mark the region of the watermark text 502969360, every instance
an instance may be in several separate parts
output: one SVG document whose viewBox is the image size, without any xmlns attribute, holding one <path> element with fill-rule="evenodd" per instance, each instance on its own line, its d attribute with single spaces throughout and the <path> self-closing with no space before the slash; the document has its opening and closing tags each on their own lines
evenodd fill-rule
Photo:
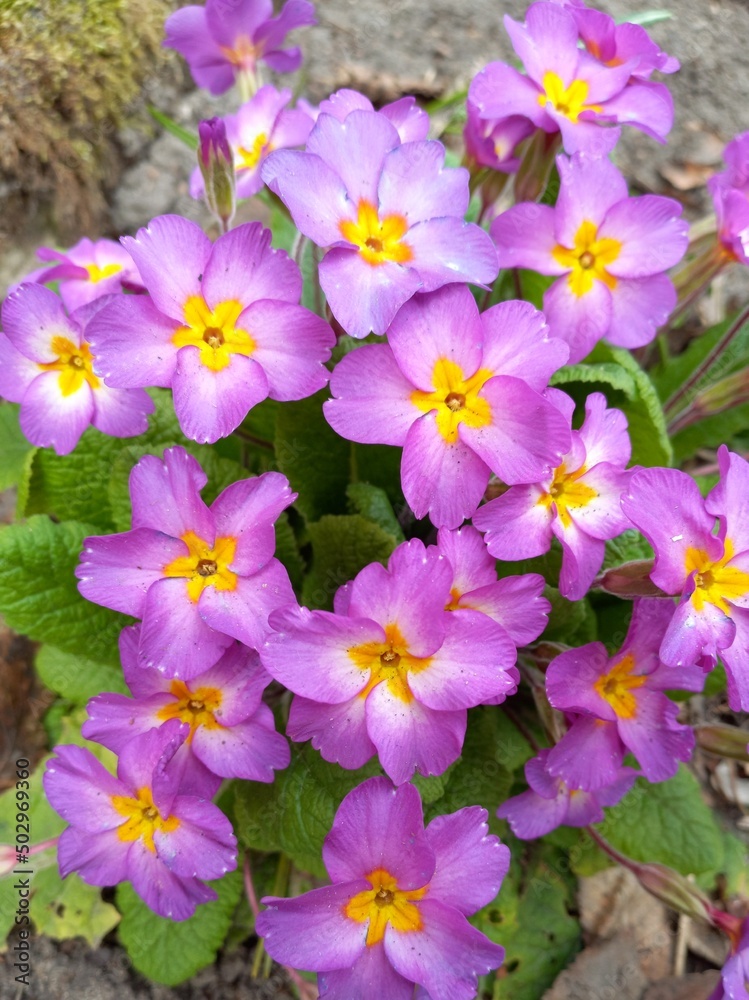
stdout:
<svg viewBox="0 0 749 1000">
<path fill-rule="evenodd" d="M 30 944 L 30 887 L 33 870 L 29 865 L 31 834 L 29 814 L 30 805 L 29 780 L 29 761 L 25 758 L 19 758 L 16 762 L 16 780 L 15 793 L 16 803 L 15 836 L 16 865 L 12 873 L 15 877 L 12 889 L 17 893 L 17 906 L 15 914 L 15 923 L 18 929 L 18 941 L 12 946 L 13 956 L 13 968 L 17 973 L 15 977 L 16 982 L 28 987 L 31 979 Z"/>
</svg>

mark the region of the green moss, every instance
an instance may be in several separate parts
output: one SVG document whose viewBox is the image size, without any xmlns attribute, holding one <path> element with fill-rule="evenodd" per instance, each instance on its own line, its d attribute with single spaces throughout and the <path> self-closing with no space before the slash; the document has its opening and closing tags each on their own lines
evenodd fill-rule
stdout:
<svg viewBox="0 0 749 1000">
<path fill-rule="evenodd" d="M 120 163 L 115 143 L 117 129 L 133 115 L 142 83 L 162 59 L 163 22 L 175 5 L 165 0 L 0 0 L 0 51 L 6 52 L 0 83 L 3 95 L 0 113 L 0 177 L 13 191 L 2 220 L 10 230 L 41 205 L 51 209 L 53 224 L 63 239 L 98 229 L 106 217 L 105 189 L 116 181 Z"/>
</svg>

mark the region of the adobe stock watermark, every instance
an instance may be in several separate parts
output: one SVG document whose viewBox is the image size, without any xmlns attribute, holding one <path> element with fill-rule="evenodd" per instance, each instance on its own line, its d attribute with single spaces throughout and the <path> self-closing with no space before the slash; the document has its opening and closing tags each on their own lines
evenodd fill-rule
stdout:
<svg viewBox="0 0 749 1000">
<path fill-rule="evenodd" d="M 30 906 L 31 886 L 33 870 L 29 865 L 31 838 L 32 833 L 29 815 L 30 806 L 29 759 L 19 757 L 16 761 L 15 806 L 15 843 L 11 847 L 11 859 L 15 852 L 15 861 L 9 864 L 15 864 L 10 873 L 14 878 L 12 884 L 8 879 L 9 890 L 15 894 L 15 907 L 14 923 L 17 930 L 18 941 L 9 949 L 11 958 L 11 969 L 16 973 L 14 981 L 24 987 L 30 987 L 32 974 L 30 938 L 31 934 Z"/>
</svg>

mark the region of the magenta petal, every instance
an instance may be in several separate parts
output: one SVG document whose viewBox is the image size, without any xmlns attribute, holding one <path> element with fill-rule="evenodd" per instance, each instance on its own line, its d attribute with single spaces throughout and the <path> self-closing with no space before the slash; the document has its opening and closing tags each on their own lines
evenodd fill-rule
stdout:
<svg viewBox="0 0 749 1000">
<path fill-rule="evenodd" d="M 367 733 L 365 712 L 366 700 L 359 695 L 338 704 L 325 704 L 297 696 L 292 701 L 286 731 L 288 737 L 296 742 L 311 740 L 312 746 L 319 751 L 324 759 L 347 769 L 356 769 L 363 766 L 377 752 Z"/>
<path fill-rule="evenodd" d="M 316 889 L 291 899 L 265 897 L 262 901 L 267 908 L 259 914 L 256 920 L 256 931 L 264 940 L 266 950 L 276 961 L 310 971 L 318 971 L 349 968 L 364 951 L 368 925 L 346 918 L 344 911 L 347 903 L 357 894 L 371 888 L 370 883 L 361 877 L 347 883 Z"/>
<path fill-rule="evenodd" d="M 181 447 L 165 449 L 162 461 L 152 455 L 144 455 L 131 470 L 129 484 L 132 507 L 132 529 L 149 528 L 179 538 L 192 531 L 211 546 L 216 536 L 214 520 L 208 508 L 200 496 L 200 492 L 207 483 L 207 478 L 198 461 Z"/>
<path fill-rule="evenodd" d="M 734 642 L 727 648 L 721 649 L 721 656 L 726 668 L 729 704 L 734 711 L 740 710 L 746 711 L 749 703 L 749 611 L 743 608 L 732 608 L 732 619 L 736 630 Z"/>
<path fill-rule="evenodd" d="M 370 619 L 382 625 L 396 624 L 410 653 L 418 657 L 427 657 L 436 651 L 442 643 L 450 620 L 444 609 L 449 600 L 452 568 L 435 547 L 425 548 L 421 540 L 413 539 L 398 546 L 390 557 L 387 570 L 377 563 L 371 563 L 362 570 L 352 583 L 348 614 Z"/>
<path fill-rule="evenodd" d="M 669 594 L 679 594 L 683 590 L 687 577 L 687 553 L 689 549 L 704 550 L 712 562 L 721 558 L 723 546 L 712 534 L 715 518 L 705 510 L 705 504 L 694 478 L 680 471 L 672 469 L 645 469 L 635 472 L 631 479 L 628 492 L 621 501 L 624 512 L 655 549 L 656 559 L 651 578 L 656 585 Z"/>
<path fill-rule="evenodd" d="M 345 185 L 335 171 L 318 157 L 304 152 L 280 150 L 270 154 L 263 165 L 261 173 L 264 183 L 280 197 L 289 210 L 295 223 L 301 232 L 319 246 L 328 247 L 343 240 L 339 223 L 350 215 L 351 205 L 347 198 Z"/>
<path fill-rule="evenodd" d="M 116 830 L 108 830 L 97 833 L 71 826 L 66 828 L 61 835 L 57 847 L 57 860 L 61 877 L 65 878 L 72 872 L 76 872 L 86 884 L 97 886 L 113 886 L 129 879 L 128 860 L 129 844 L 120 839 Z"/>
<path fill-rule="evenodd" d="M 459 757 L 464 739 L 467 720 L 466 710 L 448 711 L 434 711 L 414 699 L 405 702 L 391 692 L 387 683 L 379 683 L 366 698 L 366 711 L 368 732 L 377 749 L 380 762 L 384 770 L 396 785 L 409 781 L 416 771 L 424 775 L 440 774 Z"/>
<path fill-rule="evenodd" d="M 190 600 L 187 591 L 187 581 L 179 578 L 164 578 L 153 584 L 148 591 L 143 611 L 139 655 L 142 666 L 158 669 L 168 677 L 176 677 L 186 680 L 196 676 L 215 663 L 231 642 L 230 636 L 214 630 L 202 618 L 197 605 Z"/>
<path fill-rule="evenodd" d="M 285 476 L 276 472 L 268 472 L 258 476 L 233 483 L 224 490 L 210 508 L 211 519 L 215 522 L 217 537 L 231 536 L 237 540 L 237 547 L 230 566 L 232 571 L 243 576 L 250 576 L 260 570 L 273 555 L 275 548 L 275 537 L 274 524 L 280 515 L 296 498 Z"/>
<path fill-rule="evenodd" d="M 626 416 L 619 410 L 607 407 L 606 397 L 601 393 L 591 393 L 587 398 L 585 404 L 585 420 L 579 432 L 585 448 L 585 464 L 589 469 L 601 462 L 607 462 L 617 466 L 625 467 L 631 459 L 631 445 L 628 433 Z"/>
<path fill-rule="evenodd" d="M 57 360 L 57 352 L 52 350 L 52 341 L 55 336 L 63 336 L 73 342 L 76 346 L 80 344 L 80 330 L 69 319 L 58 296 L 50 290 L 38 284 L 25 283 L 13 288 L 2 304 L 2 324 L 4 333 L 15 348 L 26 357 L 36 362 L 49 363 Z"/>
<path fill-rule="evenodd" d="M 77 390 L 68 395 L 63 394 L 60 384 L 61 374 L 55 371 L 45 371 L 32 381 L 24 394 L 19 415 L 19 421 L 22 432 L 31 443 L 41 447 L 52 447 L 59 456 L 69 454 L 75 447 L 84 431 L 90 424 L 94 416 L 93 391 L 85 380 Z"/>
<path fill-rule="evenodd" d="M 516 53 L 531 78 L 540 82 L 547 71 L 553 71 L 567 84 L 577 76 L 578 62 L 578 29 L 572 12 L 563 6 L 534 3 L 527 10 L 525 24 L 519 24 L 508 16 L 504 16 L 504 24 Z"/>
<path fill-rule="evenodd" d="M 664 84 L 647 81 L 632 81 L 620 93 L 605 102 L 604 115 L 613 117 L 619 124 L 630 124 L 661 142 L 665 142 L 673 124 L 674 112 L 673 100 L 669 90 Z"/>
<path fill-rule="evenodd" d="M 413 97 L 407 96 L 390 103 L 380 108 L 380 113 L 387 117 L 397 129 L 403 144 L 427 139 L 430 126 L 429 115 L 419 107 Z"/>
<path fill-rule="evenodd" d="M 215 308 L 225 301 L 238 301 L 245 307 L 258 300 L 267 299 L 298 303 L 302 288 L 302 278 L 298 267 L 285 251 L 271 249 L 272 233 L 258 222 L 243 224 L 218 238 L 213 246 L 202 277 L 202 294 L 210 307 Z"/>
<path fill-rule="evenodd" d="M 270 783 L 275 779 L 275 771 L 286 768 L 291 760 L 288 741 L 274 729 L 273 715 L 266 705 L 261 705 L 253 717 L 228 728 L 214 728 L 200 727 L 195 733 L 192 746 L 195 756 L 213 773 L 226 778 L 233 778 Z"/>
<path fill-rule="evenodd" d="M 350 968 L 320 972 L 318 976 L 318 986 L 325 1000 L 349 1000 L 353 997 L 385 997 L 389 1000 L 413 1000 L 414 984 L 398 974 L 390 963 L 382 946 L 377 946 L 364 949 L 361 955 Z"/>
<path fill-rule="evenodd" d="M 453 216 L 433 219 L 418 223 L 409 230 L 405 239 L 413 251 L 413 267 L 417 270 L 425 292 L 433 291 L 448 283 L 463 282 L 485 285 L 491 284 L 497 276 L 499 268 L 496 249 L 490 236 L 478 226 Z"/>
<path fill-rule="evenodd" d="M 388 331 L 388 342 L 400 371 L 418 390 L 433 392 L 437 365 L 444 359 L 457 364 L 466 378 L 475 373 L 482 366 L 483 329 L 477 306 L 469 289 L 463 285 L 451 285 L 431 293 L 415 296 L 400 309 Z"/>
<path fill-rule="evenodd" d="M 614 538 L 629 527 L 628 517 L 622 513 L 620 501 L 628 486 L 630 474 L 604 461 L 588 470 L 577 481 L 595 491 L 595 495 L 584 505 L 569 512 L 572 522 L 587 535 L 602 540 Z"/>
<path fill-rule="evenodd" d="M 217 898 L 215 891 L 195 878 L 182 878 L 172 873 L 156 854 L 151 852 L 140 842 L 132 843 L 128 856 L 128 867 L 129 877 L 135 891 L 156 914 L 177 921 L 186 920 L 194 914 L 197 905 Z"/>
<path fill-rule="evenodd" d="M 612 294 L 603 282 L 594 279 L 593 287 L 584 295 L 578 296 L 572 292 L 568 279 L 560 277 L 544 294 L 544 309 L 552 335 L 566 341 L 570 348 L 569 364 L 573 364 L 582 360 L 599 340 L 607 334 L 611 323 L 612 309 Z"/>
<path fill-rule="evenodd" d="M 401 480 L 405 498 L 418 519 L 427 515 L 437 527 L 458 528 L 465 518 L 471 517 L 478 507 L 490 477 L 489 466 L 460 437 L 454 442 L 446 442 L 440 434 L 433 416 L 429 413 L 415 421 L 409 430 L 404 447 L 401 470 Z"/>
<path fill-rule="evenodd" d="M 278 72 L 291 72 L 298 68 L 301 62 L 301 52 L 298 48 L 279 50 L 288 33 L 298 28 L 317 24 L 314 5 L 306 0 L 287 0 L 277 17 L 270 17 L 260 26 L 255 34 L 255 41 L 263 50 L 263 57 L 271 68 Z M 282 67 L 271 61 L 270 55 L 286 56 L 286 61 Z"/>
<path fill-rule="evenodd" d="M 702 656 L 715 660 L 720 652 L 730 647 L 735 642 L 736 630 L 735 622 L 714 605 L 705 602 L 701 610 L 697 611 L 690 594 L 685 593 L 674 614 L 663 640 L 660 651 L 661 660 L 668 666 L 677 667 L 690 666 L 698 662 Z"/>
<path fill-rule="evenodd" d="M 508 577 L 464 594 L 459 603 L 459 607 L 479 611 L 489 616 L 505 629 L 516 646 L 522 646 L 536 640 L 546 628 L 551 605 L 542 595 L 545 584 L 543 577 L 535 573 Z"/>
<path fill-rule="evenodd" d="M 611 667 L 606 648 L 602 643 L 596 642 L 562 652 L 551 661 L 546 674 L 546 693 L 552 707 L 565 712 L 585 713 L 606 721 L 615 722 L 617 717 L 613 708 L 595 689 L 595 684 Z"/>
<path fill-rule="evenodd" d="M 222 46 L 233 48 L 239 38 L 243 35 L 250 39 L 254 39 L 256 33 L 273 14 L 272 0 L 235 0 L 231 3 L 226 3 L 221 0 L 208 0 L 205 9 L 205 27 L 212 38 Z"/>
<path fill-rule="evenodd" d="M 495 898 L 509 869 L 510 857 L 509 849 L 489 833 L 487 811 L 474 805 L 450 814 L 436 817 L 427 827 L 426 836 L 436 856 L 436 870 L 429 883 L 428 898 L 434 898 L 454 907 L 468 917 Z"/>
<path fill-rule="evenodd" d="M 348 354 L 338 363 L 331 377 L 331 391 L 334 397 L 323 404 L 324 416 L 336 432 L 347 439 L 367 443 L 375 443 L 402 446 L 411 425 L 421 413 L 410 400 L 415 387 L 402 375 L 389 345 L 381 344 L 367 344 Z"/>
<path fill-rule="evenodd" d="M 426 898 L 418 904 L 423 923 L 423 930 L 400 934 L 389 924 L 386 929 L 384 943 L 386 953 L 396 970 L 403 976 L 427 989 L 431 1000 L 474 1000 L 478 985 L 478 976 L 486 974 L 500 965 L 504 957 L 504 949 L 473 928 L 459 911 L 435 899 Z"/>
<path fill-rule="evenodd" d="M 378 188 L 379 213 L 381 217 L 396 214 L 403 215 L 410 226 L 434 218 L 446 216 L 464 217 L 469 202 L 468 171 L 463 168 L 445 168 L 445 149 L 442 143 L 434 141 L 408 142 L 392 150 L 385 158 Z"/>
<path fill-rule="evenodd" d="M 384 868 L 396 879 L 399 889 L 417 889 L 426 885 L 435 873 L 435 856 L 424 830 L 421 798 L 416 788 L 410 784 L 395 788 L 387 778 L 374 777 L 359 785 L 344 798 L 323 846 L 323 860 L 332 883 L 352 881 L 379 868 Z"/>
<path fill-rule="evenodd" d="M 176 215 L 163 215 L 152 220 L 147 228 L 139 229 L 135 238 L 123 237 L 122 242 L 136 264 L 146 287 L 157 309 L 178 321 L 183 321 L 185 303 L 190 297 L 202 295 L 201 280 L 212 251 L 212 244 L 201 228 L 195 223 Z"/>
<path fill-rule="evenodd" d="M 480 587 L 496 584 L 497 580 L 495 562 L 489 553 L 480 533 L 471 525 L 465 525 L 459 529 L 455 530 L 440 529 L 437 538 L 438 549 L 451 565 L 453 572 L 453 579 L 451 593 L 461 595 Z"/>
<path fill-rule="evenodd" d="M 579 716 L 562 739 L 548 754 L 547 769 L 550 774 L 560 778 L 572 789 L 588 791 L 594 791 L 613 782 L 617 777 L 624 756 L 625 750 L 618 733 L 617 725 L 613 722 L 604 722 L 591 716 Z"/>
<path fill-rule="evenodd" d="M 503 375 L 489 379 L 482 388 L 481 395 L 489 402 L 491 409 L 491 423 L 474 428 L 462 423 L 459 428 L 460 438 L 496 473 L 508 484 L 533 483 L 541 479 L 557 466 L 569 448 L 570 438 L 568 425 L 562 414 L 549 401 L 518 378 Z"/>
<path fill-rule="evenodd" d="M 101 385 L 93 393 L 94 409 L 92 421 L 94 427 L 104 433 L 114 437 L 129 437 L 139 435 L 145 432 L 148 426 L 148 416 L 154 412 L 155 406 L 149 395 L 143 389 L 116 389 Z"/>
<path fill-rule="evenodd" d="M 514 835 L 522 839 L 532 839 L 547 834 L 566 821 L 569 793 L 561 782 L 558 793 L 554 798 L 543 798 L 536 791 L 528 790 L 507 800 L 498 807 L 497 816 L 507 821 Z"/>
<path fill-rule="evenodd" d="M 378 186 L 386 155 L 400 145 L 400 138 L 395 128 L 387 118 L 374 111 L 354 110 L 342 122 L 329 115 L 321 115 L 309 137 L 307 145 L 308 152 L 318 156 L 340 176 L 355 210 L 359 202 L 364 200 L 377 207 L 378 201 Z"/>
<path fill-rule="evenodd" d="M 472 707 L 498 697 L 502 700 L 516 691 L 519 676 L 515 667 L 516 649 L 506 631 L 489 617 L 478 612 L 458 609 L 451 614 L 444 642 L 438 651 L 432 655 L 427 666 L 422 670 L 409 673 L 409 686 L 418 700 L 431 709 L 450 710 Z"/>
<path fill-rule="evenodd" d="M 325 255 L 319 267 L 320 284 L 326 296 L 332 313 L 347 333 L 360 340 L 371 332 L 379 335 L 385 333 L 399 309 L 424 283 L 415 269 L 387 261 L 377 265 L 370 264 L 363 258 L 358 249 L 334 248 Z"/>
<path fill-rule="evenodd" d="M 556 261 L 552 253 L 559 240 L 555 231 L 556 217 L 555 210 L 549 206 L 532 203 L 521 203 L 510 208 L 498 216 L 492 223 L 490 233 L 496 244 L 500 268 L 525 267 L 543 274 L 560 275 L 565 273 L 565 267 Z"/>
<path fill-rule="evenodd" d="M 180 775 L 169 764 L 184 745 L 189 733 L 189 726 L 176 719 L 172 719 L 140 736 L 132 739 L 119 756 L 117 766 L 118 778 L 132 791 L 148 786 L 153 792 L 154 803 L 162 815 L 167 816 L 171 814 L 173 803 L 179 789 Z"/>
<path fill-rule="evenodd" d="M 564 342 L 551 336 L 544 315 L 527 302 L 512 300 L 495 305 L 482 313 L 481 320 L 484 331 L 484 349 L 482 366 L 497 375 L 517 377 L 538 392 L 544 391 L 552 374 L 567 362 L 569 351 Z"/>
<path fill-rule="evenodd" d="M 15 348 L 4 334 L 0 332 L 0 397 L 11 402 L 20 403 L 29 385 L 40 373 L 39 363 L 31 360 Z"/>
<path fill-rule="evenodd" d="M 577 233 L 584 222 L 592 223 L 599 228 L 609 210 L 620 202 L 623 210 L 633 202 L 628 197 L 627 184 L 621 172 L 607 158 L 595 157 L 585 153 L 578 153 L 570 158 L 561 156 L 556 159 L 561 181 L 560 192 L 554 212 L 558 242 L 565 247 L 574 248 Z"/>
<path fill-rule="evenodd" d="M 200 443 L 213 443 L 236 429 L 253 406 L 267 398 L 269 390 L 267 379 L 260 365 L 251 358 L 233 354 L 228 367 L 216 372 L 202 363 L 198 349 L 192 346 L 182 347 L 177 356 L 177 366 L 172 382 L 175 413 L 186 436 Z"/>
<path fill-rule="evenodd" d="M 76 573 L 79 581 L 78 589 L 87 600 L 136 617 L 143 617 L 147 593 L 150 587 L 163 579 L 164 566 L 176 559 L 186 555 L 186 545 L 181 541 L 150 529 L 143 528 L 119 534 L 87 538 Z"/>
<path fill-rule="evenodd" d="M 199 607 L 200 614 L 211 627 L 232 636 L 254 649 L 260 649 L 270 631 L 268 620 L 270 613 L 275 609 L 294 602 L 294 596 L 286 568 L 276 559 L 272 558 L 257 573 L 247 577 L 239 576 L 234 590 L 218 590 L 213 587 L 206 588 L 200 598 Z"/>
<path fill-rule="evenodd" d="M 480 507 L 473 517 L 473 523 L 480 531 L 485 532 L 485 542 L 490 553 L 497 558 L 508 560 L 530 558 L 547 552 L 551 546 L 552 534 L 552 517 L 549 507 L 541 501 L 545 494 L 541 486 L 532 484 L 512 487 L 499 497 Z"/>
<path fill-rule="evenodd" d="M 724 444 L 718 449 L 718 458 L 720 469 L 720 481 L 710 492 L 705 501 L 705 508 L 711 514 L 721 519 L 721 524 L 725 526 L 725 533 L 732 543 L 734 552 L 738 554 L 749 551 L 749 464 L 739 455 L 729 451 Z"/>
<path fill-rule="evenodd" d="M 56 756 L 48 760 L 43 778 L 44 791 L 50 805 L 69 823 L 91 834 L 114 829 L 123 823 L 122 815 L 112 805 L 112 797 L 127 794 L 127 789 L 120 780 L 111 775 L 89 750 L 71 745 L 55 747 Z"/>
<path fill-rule="evenodd" d="M 118 694 L 101 694 L 91 699 L 87 705 L 88 718 L 83 724 L 81 731 L 85 738 L 102 744 L 118 755 L 132 738 L 162 724 L 158 714 L 172 699 L 168 693 L 162 692 L 143 700 L 138 700 Z"/>
<path fill-rule="evenodd" d="M 569 525 L 565 525 L 557 518 L 552 527 L 553 532 L 562 544 L 563 557 L 559 583 L 560 594 L 569 600 L 574 601 L 582 599 L 586 594 L 603 563 L 605 552 L 605 541 L 590 536 L 572 519 Z"/>
<path fill-rule="evenodd" d="M 620 252 L 606 269 L 613 275 L 620 278 L 644 278 L 667 270 L 679 262 L 684 255 L 689 241 L 687 221 L 681 217 L 682 205 L 673 199 L 652 195 L 629 198 L 611 207 L 598 231 L 598 238 L 613 238 L 622 244 Z"/>
<path fill-rule="evenodd" d="M 348 651 L 360 645 L 385 641 L 385 634 L 382 628 L 373 621 L 358 617 L 345 618 L 325 611 L 311 611 L 293 606 L 273 613 L 270 626 L 275 630 L 268 637 L 260 652 L 263 664 L 270 674 L 296 694 L 332 705 L 346 702 L 364 689 L 369 675 L 357 666 Z"/>
<path fill-rule="evenodd" d="M 97 313 L 86 326 L 86 337 L 95 356 L 95 370 L 110 385 L 123 388 L 150 386 L 167 387 L 171 385 L 177 357 L 177 349 L 172 340 L 178 326 L 177 322 L 158 311 L 148 296 L 123 295 L 115 298 Z"/>
<path fill-rule="evenodd" d="M 193 796 L 178 795 L 174 800 L 172 814 L 179 819 L 179 825 L 172 831 L 155 831 L 154 839 L 157 855 L 174 874 L 184 877 L 196 877 L 206 879 L 217 879 L 237 866 L 237 843 L 229 820 L 216 805 Z"/>
<path fill-rule="evenodd" d="M 664 273 L 647 278 L 619 281 L 611 295 L 612 303 L 611 323 L 606 337 L 612 344 L 629 348 L 639 347 L 652 341 L 659 327 L 665 323 L 677 302 L 677 293 L 671 280 Z"/>
<path fill-rule="evenodd" d="M 207 26 L 206 7 L 192 5 L 176 10 L 165 22 L 166 37 L 163 43 L 165 47 L 172 48 L 179 52 L 188 62 L 192 76 L 198 86 L 206 89 L 215 95 L 222 94 L 233 85 L 235 76 L 233 66 L 227 59 L 219 44 L 212 38 Z"/>
<path fill-rule="evenodd" d="M 676 723 L 679 707 L 659 692 L 642 691 L 637 699 L 637 712 L 633 719 L 622 718 L 618 720 L 619 734 L 625 746 L 635 755 L 645 777 L 651 782 L 665 781 L 675 775 L 680 761 L 688 761 L 691 757 L 695 743 L 694 733 L 690 727 Z"/>
<path fill-rule="evenodd" d="M 324 387 L 330 376 L 324 364 L 330 357 L 331 348 L 335 345 L 335 336 L 329 324 L 311 312 L 295 304 L 273 301 L 259 301 L 251 305 L 242 315 L 242 319 L 247 325 L 256 346 L 251 357 L 262 368 L 267 380 L 271 398 L 284 401 L 304 398 Z"/>
<path fill-rule="evenodd" d="M 477 107 L 480 117 L 484 119 L 499 120 L 515 115 L 521 115 L 528 118 L 537 126 L 547 131 L 556 131 L 544 109 L 539 102 L 540 90 L 534 83 L 516 69 L 502 62 L 492 62 L 487 65 L 474 77 L 469 89 L 469 101 Z"/>
</svg>

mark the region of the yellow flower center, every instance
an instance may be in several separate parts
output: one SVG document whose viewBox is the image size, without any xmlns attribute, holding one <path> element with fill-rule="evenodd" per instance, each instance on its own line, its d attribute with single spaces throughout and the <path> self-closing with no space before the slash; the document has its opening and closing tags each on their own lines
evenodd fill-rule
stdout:
<svg viewBox="0 0 749 1000">
<path fill-rule="evenodd" d="M 367 670 L 371 671 L 369 681 L 358 697 L 366 698 L 372 689 L 382 682 L 387 683 L 390 692 L 401 701 L 408 703 L 414 698 L 408 684 L 408 672 L 420 672 L 429 666 L 430 658 L 418 658 L 409 653 L 405 640 L 396 624 L 390 624 L 385 627 L 386 638 L 385 642 L 369 642 L 349 649 L 348 654 L 356 666 L 363 671 Z"/>
<path fill-rule="evenodd" d="M 646 676 L 632 674 L 636 664 L 634 657 L 630 654 L 625 656 L 611 668 L 607 674 L 601 676 L 594 684 L 594 689 L 614 710 L 618 717 L 626 719 L 633 719 L 637 712 L 637 700 L 632 692 L 646 683 Z"/>
<path fill-rule="evenodd" d="M 711 604 L 730 617 L 730 602 L 740 598 L 749 593 L 749 573 L 726 565 L 734 556 L 734 545 L 727 537 L 724 542 L 724 554 L 718 562 L 711 562 L 706 552 L 691 547 L 687 550 L 685 561 L 687 574 L 694 572 L 695 591 L 692 596 L 692 603 L 697 611 L 701 611 L 706 603 Z"/>
<path fill-rule="evenodd" d="M 434 392 L 414 391 L 411 395 L 411 401 L 423 412 L 436 411 L 437 429 L 446 442 L 453 443 L 458 439 L 458 424 L 465 423 L 468 427 L 477 428 L 485 426 L 491 422 L 491 408 L 489 402 L 479 395 L 480 390 L 493 373 L 487 369 L 480 369 L 469 378 L 465 378 L 459 365 L 446 358 L 440 358 L 435 365 L 432 379 L 434 387 Z"/>
<path fill-rule="evenodd" d="M 254 140 L 250 148 L 240 145 L 237 149 L 235 157 L 235 166 L 237 170 L 251 170 L 255 168 L 263 155 L 266 155 L 272 151 L 272 146 L 268 141 L 268 136 L 264 133 L 260 133 Z"/>
<path fill-rule="evenodd" d="M 221 51 L 225 58 L 233 65 L 239 68 L 252 67 L 258 57 L 259 51 L 253 44 L 251 38 L 246 35 L 240 35 L 235 39 L 233 47 L 225 46 L 220 46 Z"/>
<path fill-rule="evenodd" d="M 619 257 L 622 247 L 621 242 L 612 238 L 597 238 L 597 225 L 590 221 L 584 221 L 580 226 L 574 238 L 574 248 L 570 249 L 559 244 L 553 248 L 552 255 L 557 262 L 570 270 L 567 280 L 573 293 L 579 298 L 591 290 L 596 279 L 602 281 L 612 291 L 617 285 L 617 279 L 605 269 Z"/>
<path fill-rule="evenodd" d="M 214 717 L 221 704 L 223 695 L 221 689 L 204 686 L 193 691 L 181 680 L 172 680 L 170 687 L 170 692 L 176 700 L 158 711 L 157 716 L 162 722 L 176 718 L 190 726 L 189 743 L 197 729 L 202 726 L 209 729 L 221 728 L 221 724 Z"/>
<path fill-rule="evenodd" d="M 543 494 L 536 503 L 549 507 L 554 504 L 556 508 L 556 512 L 563 526 L 567 528 L 571 526 L 572 520 L 569 511 L 584 507 L 599 495 L 594 489 L 579 481 L 587 470 L 585 466 L 571 473 L 566 472 L 565 462 L 554 470 L 553 478 L 548 492 Z"/>
<path fill-rule="evenodd" d="M 570 119 L 573 123 L 577 122 L 580 114 L 585 111 L 601 112 L 601 105 L 586 104 L 590 85 L 585 80 L 574 80 L 566 89 L 560 76 L 552 71 L 547 71 L 543 77 L 543 91 L 538 97 L 539 104 L 543 107 L 549 102 L 557 112 Z"/>
<path fill-rule="evenodd" d="M 398 890 L 396 879 L 385 869 L 378 868 L 366 876 L 372 888 L 356 895 L 344 906 L 344 915 L 358 923 L 368 923 L 366 943 L 370 947 L 382 941 L 388 924 L 401 934 L 421 930 L 423 925 L 419 909 L 413 902 L 422 899 L 427 890 L 427 886 L 414 890 Z"/>
<path fill-rule="evenodd" d="M 101 268 L 95 264 L 86 265 L 85 269 L 88 273 L 90 281 L 96 283 L 123 270 L 122 265 L 115 263 L 110 263 Z"/>
<path fill-rule="evenodd" d="M 188 555 L 178 557 L 163 568 L 164 576 L 171 578 L 185 578 L 187 582 L 187 594 L 191 601 L 197 602 L 206 587 L 215 587 L 218 591 L 233 590 L 237 587 L 237 575 L 229 569 L 237 547 L 237 538 L 230 536 L 222 537 L 217 539 L 213 548 L 193 532 L 188 532 L 180 538 L 188 546 Z"/>
<path fill-rule="evenodd" d="M 39 363 L 38 367 L 44 371 L 59 371 L 59 385 L 61 393 L 64 397 L 70 396 L 79 390 L 85 381 L 93 389 L 101 388 L 101 383 L 98 377 L 93 373 L 93 357 L 87 343 L 83 342 L 79 347 L 67 338 L 63 336 L 53 336 L 51 343 L 51 351 L 57 355 L 57 360 L 49 363 Z"/>
<path fill-rule="evenodd" d="M 179 828 L 180 820 L 174 816 L 163 818 L 154 804 L 151 789 L 146 786 L 137 791 L 137 798 L 125 796 L 111 796 L 111 802 L 117 812 L 126 817 L 126 821 L 117 828 L 118 838 L 123 841 L 130 842 L 142 839 L 148 850 L 155 853 L 154 836 L 155 832 L 170 833 Z"/>
<path fill-rule="evenodd" d="M 459 602 L 460 602 L 462 596 L 457 588 L 453 587 L 450 592 L 450 600 L 445 606 L 445 611 L 450 611 L 457 610 L 460 606 Z"/>
<path fill-rule="evenodd" d="M 413 256 L 411 247 L 402 240 L 408 229 L 407 221 L 402 215 L 396 214 L 390 215 L 380 220 L 376 206 L 365 200 L 360 200 L 358 207 L 357 221 L 345 220 L 339 223 L 339 229 L 344 239 L 358 247 L 363 258 L 372 266 L 378 266 L 388 261 L 402 264 L 411 260 Z"/>
<path fill-rule="evenodd" d="M 230 364 L 232 353 L 251 357 L 256 345 L 249 333 L 243 329 L 237 329 L 235 325 L 244 307 L 238 300 L 229 300 L 221 303 L 211 310 L 201 295 L 189 297 L 184 307 L 185 325 L 176 329 L 171 341 L 179 348 L 186 346 L 193 346 L 199 349 L 201 362 L 212 371 L 220 371 Z"/>
</svg>

